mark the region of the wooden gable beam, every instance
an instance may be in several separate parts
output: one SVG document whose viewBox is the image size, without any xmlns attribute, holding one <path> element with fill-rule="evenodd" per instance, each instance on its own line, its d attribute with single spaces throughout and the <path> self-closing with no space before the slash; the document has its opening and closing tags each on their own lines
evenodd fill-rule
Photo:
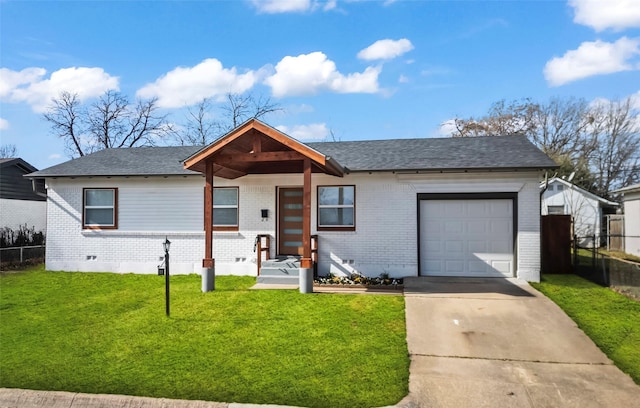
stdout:
<svg viewBox="0 0 640 408">
<path fill-rule="evenodd" d="M 247 173 L 236 169 L 225 166 L 220 164 L 216 161 L 214 164 L 214 169 L 213 174 L 220 177 L 225 178 L 233 179 L 247 175 Z M 228 173 L 230 177 L 224 176 L 219 173 Z"/>
<path fill-rule="evenodd" d="M 224 165 L 228 165 L 233 163 L 246 162 L 262 162 L 285 161 L 304 160 L 306 156 L 294 151 L 275 151 L 273 152 L 249 153 L 226 155 L 217 155 L 214 160 L 217 163 Z"/>
</svg>

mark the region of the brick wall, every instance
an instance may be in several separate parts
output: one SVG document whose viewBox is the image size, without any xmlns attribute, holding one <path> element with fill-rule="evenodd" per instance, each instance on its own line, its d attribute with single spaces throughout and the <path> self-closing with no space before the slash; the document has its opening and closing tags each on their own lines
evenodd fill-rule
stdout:
<svg viewBox="0 0 640 408">
<path fill-rule="evenodd" d="M 311 232 L 319 234 L 319 272 L 345 274 L 356 271 L 373 277 L 385 272 L 397 277 L 418 275 L 418 212 L 417 194 L 428 192 L 518 192 L 517 277 L 529 280 L 539 280 L 539 181 L 536 173 L 398 175 L 390 173 L 358 173 L 341 178 L 313 174 Z M 162 245 L 165 235 L 171 240 L 171 273 L 199 273 L 204 251 L 203 214 L 203 177 L 195 176 L 161 178 L 63 179 L 49 180 L 47 269 L 72 270 L 154 273 L 163 256 Z M 232 180 L 214 180 L 215 186 L 239 186 L 239 232 L 214 232 L 213 251 L 217 274 L 256 274 L 256 255 L 253 251 L 256 234 L 271 235 L 271 256 L 276 256 L 276 187 L 302 186 L 302 175 L 261 175 Z M 316 216 L 317 185 L 356 185 L 356 231 L 317 231 Z M 82 189 L 88 187 L 119 187 L 119 230 L 94 231 L 81 229 Z M 261 209 L 269 210 L 268 220 L 261 219 Z"/>
</svg>

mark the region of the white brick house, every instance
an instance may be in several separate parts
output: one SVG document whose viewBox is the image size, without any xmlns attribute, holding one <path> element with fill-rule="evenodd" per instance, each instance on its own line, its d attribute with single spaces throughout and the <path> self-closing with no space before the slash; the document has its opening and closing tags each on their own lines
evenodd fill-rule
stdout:
<svg viewBox="0 0 640 408">
<path fill-rule="evenodd" d="M 162 260 L 162 242 L 167 236 L 171 241 L 171 273 L 200 273 L 203 266 L 215 267 L 216 274 L 258 275 L 255 237 L 261 234 L 271 237 L 269 259 L 283 255 L 309 257 L 309 234 L 318 236 L 317 268 L 319 273 L 379 275 L 384 272 L 394 277 L 426 275 L 453 276 L 509 276 L 531 281 L 540 279 L 540 205 L 539 186 L 541 171 L 557 166 L 525 138 L 517 136 L 482 138 L 385 140 L 303 144 L 260 122 L 252 119 L 207 147 L 153 147 L 105 150 L 31 174 L 35 178 L 45 178 L 48 191 L 48 242 L 45 267 L 50 270 L 154 273 Z"/>
</svg>

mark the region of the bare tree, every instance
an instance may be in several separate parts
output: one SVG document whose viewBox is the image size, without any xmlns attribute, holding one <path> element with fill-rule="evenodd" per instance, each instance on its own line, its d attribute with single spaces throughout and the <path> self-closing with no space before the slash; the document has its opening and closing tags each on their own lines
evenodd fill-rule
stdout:
<svg viewBox="0 0 640 408">
<path fill-rule="evenodd" d="M 215 120 L 212 113 L 213 107 L 211 100 L 208 98 L 204 98 L 194 107 L 188 107 L 186 117 L 186 123 L 183 131 L 174 131 L 173 135 L 181 145 L 206 145 L 223 133 L 220 122 Z"/>
<path fill-rule="evenodd" d="M 244 95 L 227 93 L 227 103 L 222 108 L 224 116 L 227 120 L 227 130 L 233 129 L 245 121 L 251 118 L 258 119 L 268 114 L 283 110 L 280 106 L 274 103 L 268 98 L 264 98 L 260 95 L 257 99 L 251 94 Z"/>
<path fill-rule="evenodd" d="M 527 135 L 531 133 L 535 127 L 534 119 L 538 106 L 529 99 L 512 101 L 508 103 L 504 100 L 501 100 L 492 104 L 486 116 L 478 119 L 471 117 L 467 119 L 455 118 L 456 131 L 452 133 L 452 137 L 467 137 L 484 136 L 511 135 L 522 134 Z"/>
<path fill-rule="evenodd" d="M 159 115 L 155 99 L 143 101 L 137 101 L 135 105 L 131 104 L 126 96 L 118 92 L 112 91 L 106 91 L 98 100 L 87 107 L 82 105 L 77 94 L 62 92 L 58 98 L 54 98 L 51 105 L 44 115 L 45 120 L 49 122 L 54 132 L 66 142 L 67 149 L 71 157 L 84 155 L 101 149 L 112 148 L 130 147 L 155 144 L 156 138 L 162 136 L 166 131 L 166 115 Z"/>
<path fill-rule="evenodd" d="M 0 158 L 13 158 L 17 157 L 17 150 L 16 145 L 12 144 L 5 144 L 1 146 L 0 147 Z"/>
<path fill-rule="evenodd" d="M 589 159 L 595 175 L 595 193 L 610 199 L 611 191 L 640 181 L 640 115 L 633 108 L 633 98 L 627 98 L 623 100 L 602 102 L 592 107 L 589 111 L 589 123 L 588 132 L 593 149 L 589 153 Z"/>
<path fill-rule="evenodd" d="M 52 98 L 52 104 L 44 114 L 44 119 L 49 122 L 55 134 L 65 141 L 66 148 L 72 158 L 76 154 L 83 157 L 87 148 L 83 146 L 84 144 L 81 138 L 83 132 L 80 118 L 85 114 L 79 100 L 78 95 L 63 91 L 58 98 Z"/>
<path fill-rule="evenodd" d="M 519 100 L 507 103 L 503 100 L 493 104 L 486 116 L 477 119 L 473 118 L 455 120 L 456 129 L 451 135 L 455 137 L 484 136 L 524 134 L 559 165 L 558 175 L 568 175 L 575 172 L 574 184 L 609 199 L 611 190 L 639 181 L 640 128 L 640 119 L 631 99 L 601 103 L 590 107 L 584 99 L 570 98 L 553 98 L 544 104 L 536 103 L 528 99 Z"/>
<path fill-rule="evenodd" d="M 173 131 L 174 138 L 182 145 L 205 145 L 211 142 L 251 118 L 259 119 L 268 114 L 283 110 L 280 106 L 271 102 L 270 98 L 255 97 L 251 94 L 244 95 L 228 93 L 224 104 L 218 107 L 222 115 L 214 115 L 214 107 L 210 98 L 203 98 L 195 107 L 187 108 L 186 123 L 182 131 Z"/>
</svg>

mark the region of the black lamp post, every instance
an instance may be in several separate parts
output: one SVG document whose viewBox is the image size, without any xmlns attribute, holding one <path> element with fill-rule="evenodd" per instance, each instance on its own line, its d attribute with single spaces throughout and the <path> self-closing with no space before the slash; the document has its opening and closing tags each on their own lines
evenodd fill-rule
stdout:
<svg viewBox="0 0 640 408">
<path fill-rule="evenodd" d="M 170 297 L 169 274 L 169 251 L 171 242 L 165 236 L 165 241 L 163 242 L 163 246 L 165 253 L 165 287 L 166 309 L 166 316 L 169 317 L 170 315 Z"/>
</svg>

